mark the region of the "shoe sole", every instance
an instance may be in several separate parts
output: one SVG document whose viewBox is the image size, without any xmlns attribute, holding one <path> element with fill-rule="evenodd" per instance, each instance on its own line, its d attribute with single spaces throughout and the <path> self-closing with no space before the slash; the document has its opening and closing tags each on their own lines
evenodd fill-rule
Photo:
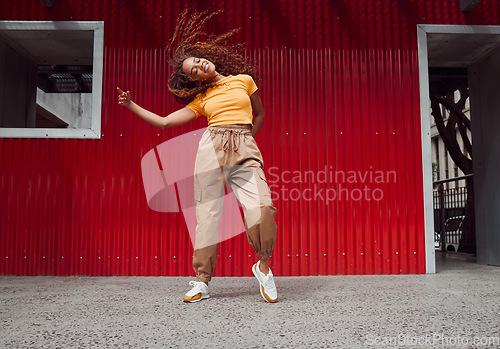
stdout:
<svg viewBox="0 0 500 349">
<path fill-rule="evenodd" d="M 210 298 L 210 295 L 206 295 L 194 300 L 183 300 L 183 302 L 188 303 L 195 303 L 200 301 L 204 299 Z"/>
<path fill-rule="evenodd" d="M 268 300 L 264 294 L 263 290 L 263 286 L 260 281 L 258 277 L 257 278 L 256 269 L 256 265 L 258 264 L 254 264 L 252 267 L 252 271 L 254 275 L 257 279 L 259 283 L 259 288 L 261 295 L 265 301 L 269 303 L 273 303 L 277 302 L 277 298 L 273 301 Z"/>
</svg>

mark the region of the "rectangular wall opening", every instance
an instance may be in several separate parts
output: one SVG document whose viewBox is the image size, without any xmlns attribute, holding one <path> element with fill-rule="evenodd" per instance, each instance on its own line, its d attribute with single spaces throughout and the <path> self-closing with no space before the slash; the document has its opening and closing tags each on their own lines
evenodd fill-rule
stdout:
<svg viewBox="0 0 500 349">
<path fill-rule="evenodd" d="M 103 67 L 103 22 L 41 22 L 19 21 L 0 21 L 0 137 L 9 138 L 83 138 L 100 139 L 101 127 L 102 75 Z"/>
</svg>

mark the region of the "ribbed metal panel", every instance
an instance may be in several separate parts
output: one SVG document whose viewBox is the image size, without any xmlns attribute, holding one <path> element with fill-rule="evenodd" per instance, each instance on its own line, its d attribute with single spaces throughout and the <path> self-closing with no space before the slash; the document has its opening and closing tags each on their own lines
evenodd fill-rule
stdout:
<svg viewBox="0 0 500 349">
<path fill-rule="evenodd" d="M 500 24 L 499 3 L 495 0 L 485 0 L 470 14 L 461 14 L 458 0 L 437 1 L 427 0 L 401 1 L 385 0 L 329 1 L 284 0 L 280 1 L 219 1 L 193 2 L 202 8 L 222 8 L 225 12 L 209 29 L 221 32 L 238 26 L 242 28 L 236 40 L 246 42 L 249 56 L 259 65 L 259 91 L 266 110 L 266 122 L 256 138 L 264 157 L 268 180 L 276 197 L 278 238 L 272 261 L 273 272 L 278 275 L 425 273 L 425 261 L 416 28 L 417 23 L 454 24 Z M 141 159 L 150 149 L 174 137 L 205 126 L 202 119 L 176 129 L 161 131 L 141 121 L 117 105 L 115 89 L 118 85 L 133 92 L 133 99 L 146 108 L 166 114 L 180 107 L 167 92 L 166 83 L 169 74 L 164 49 L 175 19 L 184 6 L 181 1 L 111 0 L 94 1 L 72 0 L 56 2 L 56 8 L 45 8 L 41 1 L 23 0 L 12 1 L 0 0 L 0 18 L 6 20 L 105 20 L 105 57 L 101 140 L 0 139 L 0 274 L 31 275 L 192 275 L 191 263 L 192 247 L 182 213 L 157 213 L 148 208 L 142 184 Z M 216 276 L 248 276 L 256 258 L 243 233 L 220 244 Z M 366 179 L 321 181 L 317 176 L 326 169 L 327 174 L 359 172 Z M 356 197 L 330 200 L 313 195 L 333 188 Z M 394 181 L 379 183 L 374 179 L 377 173 L 395 173 Z M 368 192 L 375 193 L 380 200 L 355 198 Z"/>
</svg>

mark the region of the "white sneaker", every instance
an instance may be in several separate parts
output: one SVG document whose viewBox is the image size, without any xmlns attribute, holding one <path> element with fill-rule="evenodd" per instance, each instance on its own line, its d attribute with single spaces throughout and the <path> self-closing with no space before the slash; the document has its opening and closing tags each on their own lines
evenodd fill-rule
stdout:
<svg viewBox="0 0 500 349">
<path fill-rule="evenodd" d="M 258 280 L 260 285 L 260 292 L 262 296 L 267 302 L 274 303 L 277 301 L 278 297 L 277 291 L 271 270 L 269 268 L 269 273 L 266 275 L 260 271 L 260 261 L 253 265 L 252 270 L 253 273 Z"/>
<path fill-rule="evenodd" d="M 183 301 L 186 302 L 197 302 L 210 297 L 208 293 L 209 293 L 208 289 L 208 285 L 203 282 L 195 281 L 191 281 L 190 280 L 189 285 L 194 287 L 183 296 Z"/>
</svg>

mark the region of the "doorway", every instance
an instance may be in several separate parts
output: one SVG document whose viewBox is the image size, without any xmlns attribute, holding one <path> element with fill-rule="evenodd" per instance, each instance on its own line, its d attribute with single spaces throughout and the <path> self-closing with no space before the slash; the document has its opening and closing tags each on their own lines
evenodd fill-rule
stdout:
<svg viewBox="0 0 500 349">
<path fill-rule="evenodd" d="M 424 197 L 426 260 L 426 273 L 436 273 L 436 263 L 433 197 L 433 170 L 431 144 L 431 103 L 429 91 L 429 68 L 466 69 L 470 96 L 471 115 L 473 120 L 472 133 L 474 144 L 472 151 L 474 186 L 473 200 L 474 200 L 477 263 L 500 266 L 500 215 L 495 214 L 500 211 L 500 181 L 496 180 L 500 175 L 500 165 L 498 161 L 500 155 L 500 26 L 426 25 L 417 25 L 420 93 Z"/>
</svg>

